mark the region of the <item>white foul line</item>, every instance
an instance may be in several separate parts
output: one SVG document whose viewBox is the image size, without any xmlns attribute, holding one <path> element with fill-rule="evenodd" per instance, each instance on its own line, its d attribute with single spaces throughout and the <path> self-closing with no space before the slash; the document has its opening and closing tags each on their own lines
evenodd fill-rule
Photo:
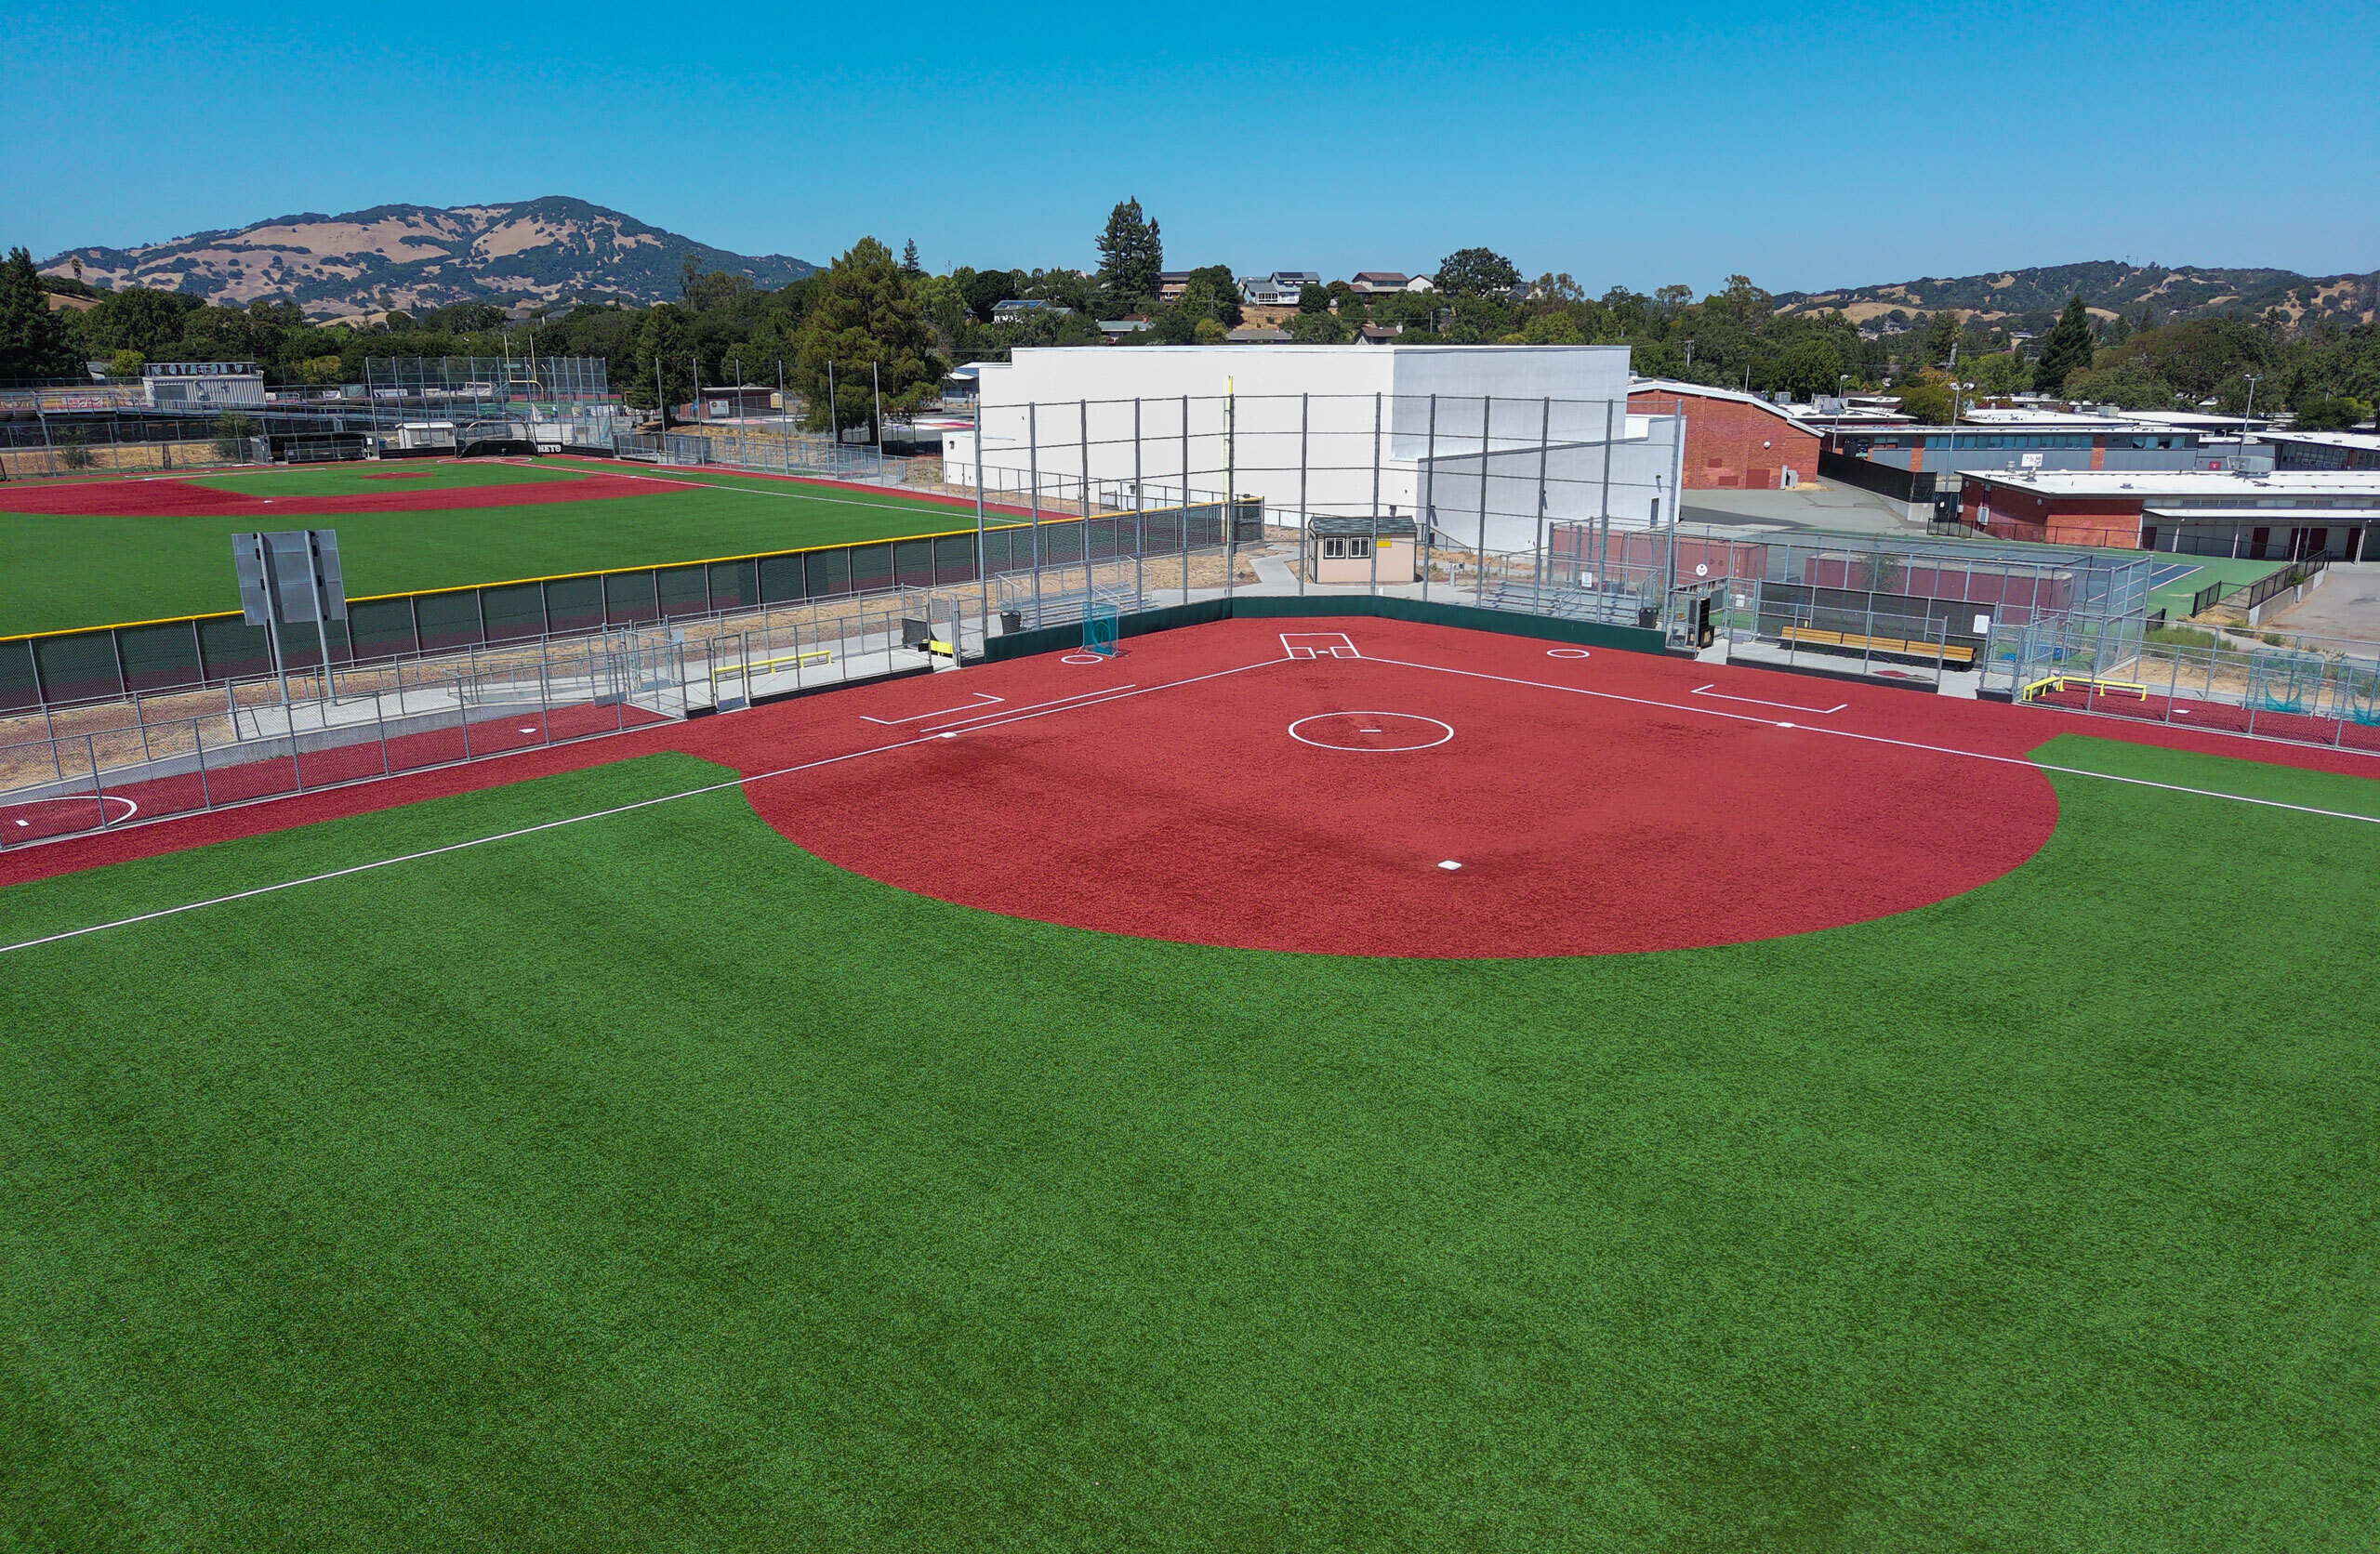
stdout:
<svg viewBox="0 0 2380 1554">
<path fill-rule="evenodd" d="M 1367 656 L 1364 661 L 1474 678 L 1628 704 L 1802 731 L 2100 780 L 2372 824 L 2380 825 L 2380 817 L 2354 813 L 2040 762 L 2022 757 L 2009 757 L 1901 740 L 1833 727 L 1792 725 L 1721 709 L 1663 702 L 1659 700 L 1400 660 Z"/>
<path fill-rule="evenodd" d="M 934 743 L 948 735 L 928 732 L 913 738 L 747 776 L 742 776 L 587 813 L 549 821 L 498 833 L 46 935 L 0 946 L 0 955 L 55 943 L 125 927 L 469 849 L 482 846 L 630 812 L 690 797 L 712 794 L 861 758 Z M 1098 702 L 1078 702 L 1038 711 L 1020 709 L 983 727 L 994 728 L 1210 679 L 1287 661 L 1276 658 L 1141 689 L 1103 694 Z"/>
<path fill-rule="evenodd" d="M 1011 719 L 1016 715 L 1048 707 L 1062 707 L 1067 705 L 1111 698 L 1117 693 L 1134 689 L 1134 681 L 1040 703 L 1002 708 L 996 712 L 986 711 L 954 719 L 948 723 L 932 725 L 922 731 L 930 732 L 984 723 L 988 719 Z"/>
<path fill-rule="evenodd" d="M 1712 685 L 1704 685 L 1688 693 L 1711 696 L 1714 698 L 1818 715 L 1827 715 L 1845 710 L 1850 704 L 1840 704 L 1835 706 L 1823 709 L 1765 701 L 1761 699 L 1737 696 L 1716 691 Z"/>
<path fill-rule="evenodd" d="M 883 726 L 893 726 L 965 711 L 973 711 L 1005 701 L 1002 697 L 983 692 L 976 692 L 977 702 L 972 705 L 960 706 L 922 713 L 897 719 L 881 719 L 861 714 L 862 720 Z"/>
</svg>

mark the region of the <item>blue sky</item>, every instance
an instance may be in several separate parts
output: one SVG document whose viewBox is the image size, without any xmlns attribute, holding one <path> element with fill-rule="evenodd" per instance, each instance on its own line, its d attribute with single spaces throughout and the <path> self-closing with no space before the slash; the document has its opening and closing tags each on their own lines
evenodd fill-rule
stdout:
<svg viewBox="0 0 2380 1554">
<path fill-rule="evenodd" d="M 1716 285 L 1736 270 L 1776 291 L 2101 258 L 2341 272 L 2380 269 L 2380 138 L 2372 134 L 2380 41 L 2372 2 L 2291 5 L 1594 6 L 1470 12 L 1457 7 L 1127 8 L 1059 7 L 337 7 L 303 11 L 33 4 L 0 15 L 13 154 L 0 161 L 0 244 L 133 244 L 298 211 L 576 195 L 728 249 L 825 260 L 863 235 L 916 240 L 929 267 L 1093 264 L 1092 240 L 1116 200 L 1136 194 L 1162 223 L 1170 265 L 1425 270 L 1457 246 L 1493 246 L 1531 274 L 1567 270 L 1589 286 Z"/>
</svg>

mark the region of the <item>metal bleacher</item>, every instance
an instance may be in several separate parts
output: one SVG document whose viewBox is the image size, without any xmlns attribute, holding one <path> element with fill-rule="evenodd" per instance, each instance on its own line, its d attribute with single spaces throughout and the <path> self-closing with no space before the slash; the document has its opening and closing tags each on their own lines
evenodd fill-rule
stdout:
<svg viewBox="0 0 2380 1554">
<path fill-rule="evenodd" d="M 1633 590 L 1584 589 L 1507 580 L 1489 587 L 1482 602 L 1486 608 L 1567 620 L 1629 626 L 1639 626 L 1646 602 Z"/>
<path fill-rule="evenodd" d="M 1028 588 L 1003 587 L 999 607 L 1004 618 L 1003 630 L 1022 631 L 1082 624 L 1093 596 L 1089 590 L 1053 591 L 1045 588 L 1038 599 Z M 1114 605 L 1120 616 L 1157 608 L 1163 601 L 1133 590 L 1102 587 L 1095 592 L 1100 603 Z"/>
</svg>

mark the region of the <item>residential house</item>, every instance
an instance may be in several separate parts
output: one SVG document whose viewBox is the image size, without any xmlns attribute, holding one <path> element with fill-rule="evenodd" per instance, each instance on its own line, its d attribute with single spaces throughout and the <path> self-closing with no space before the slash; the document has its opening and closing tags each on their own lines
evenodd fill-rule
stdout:
<svg viewBox="0 0 2380 1554">
<path fill-rule="evenodd" d="M 1241 277 L 1239 283 L 1243 302 L 1252 306 L 1295 306 L 1304 286 L 1322 284 L 1319 272 L 1302 271 L 1276 271 L 1262 277 Z"/>
<path fill-rule="evenodd" d="M 1073 309 L 1045 299 L 1004 299 L 992 309 L 993 323 L 1015 322 L 1033 316 L 1071 316 Z"/>
<path fill-rule="evenodd" d="M 1428 276 L 1409 276 L 1402 272 L 1384 272 L 1366 271 L 1356 273 L 1349 283 L 1350 288 L 1359 295 L 1368 296 L 1402 292 L 1428 293 L 1435 289 Z"/>
</svg>

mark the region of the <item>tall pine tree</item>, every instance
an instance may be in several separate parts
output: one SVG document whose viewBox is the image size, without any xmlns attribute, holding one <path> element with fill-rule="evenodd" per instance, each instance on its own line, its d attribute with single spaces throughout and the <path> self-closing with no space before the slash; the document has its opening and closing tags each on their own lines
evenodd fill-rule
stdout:
<svg viewBox="0 0 2380 1554">
<path fill-rule="evenodd" d="M 1163 253 L 1158 223 L 1146 217 L 1136 197 L 1116 204 L 1098 244 L 1102 260 L 1097 278 L 1109 302 L 1120 309 L 1153 303 L 1158 292 Z"/>
<path fill-rule="evenodd" d="M 806 317 L 793 375 L 808 403 L 808 425 L 823 430 L 829 425 L 829 362 L 834 366 L 832 403 L 837 429 L 872 424 L 876 388 L 880 384 L 883 407 L 889 411 L 911 411 L 936 389 L 947 366 L 933 354 L 934 336 L 888 246 L 874 238 L 865 238 L 829 266 Z"/>
<path fill-rule="evenodd" d="M 2035 366 L 2034 386 L 2038 392 L 2062 394 L 2069 375 L 2092 366 L 2095 349 L 2092 324 L 2080 295 L 2072 297 L 2047 338 Z"/>
<path fill-rule="evenodd" d="M 0 269 L 0 382 L 75 376 L 78 366 L 63 318 L 49 309 L 46 295 L 27 248 L 15 247 Z"/>
</svg>

